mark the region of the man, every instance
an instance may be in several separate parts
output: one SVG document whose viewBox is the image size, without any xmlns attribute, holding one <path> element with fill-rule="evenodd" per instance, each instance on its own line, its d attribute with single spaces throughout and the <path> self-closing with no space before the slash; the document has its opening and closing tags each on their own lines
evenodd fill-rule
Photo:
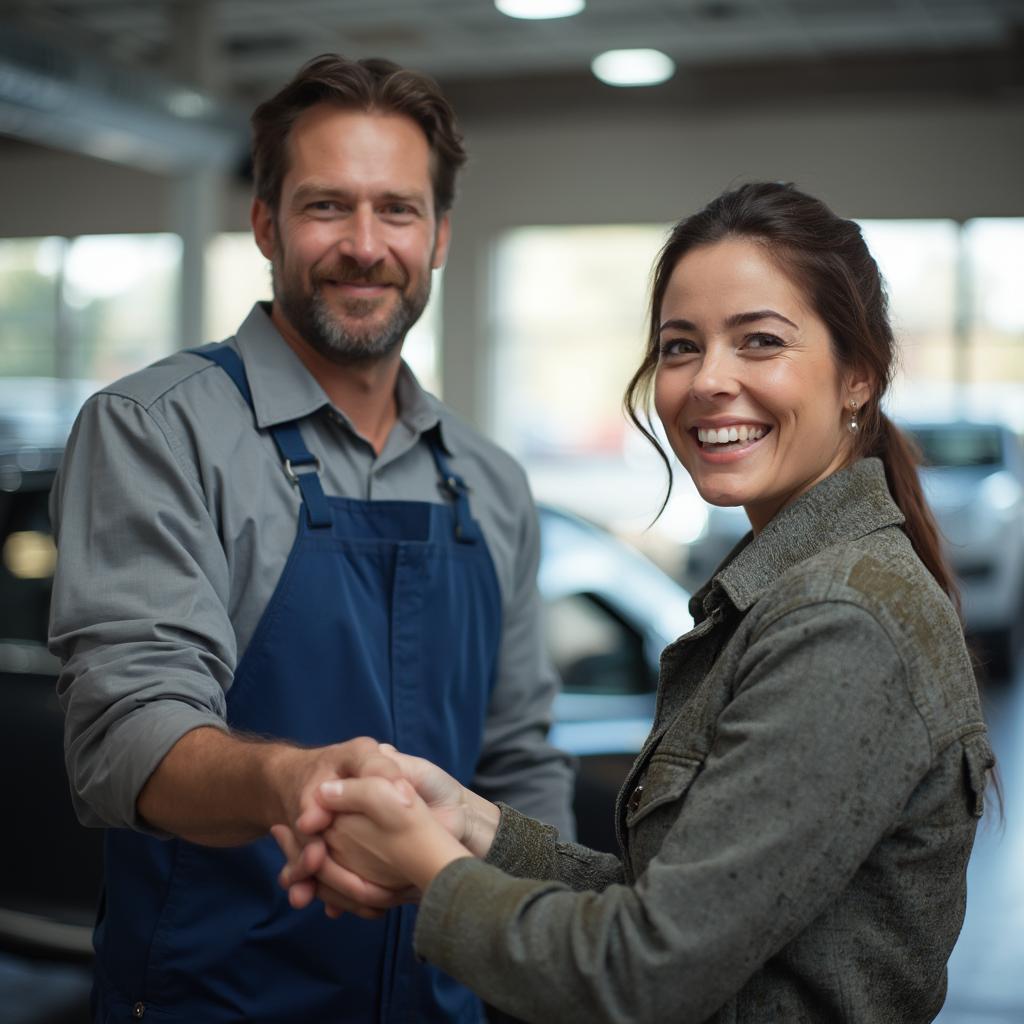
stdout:
<svg viewBox="0 0 1024 1024">
<path fill-rule="evenodd" d="M 542 654 L 537 590 L 538 525 L 522 471 L 421 389 L 401 359 L 402 340 L 428 301 L 431 273 L 447 255 L 455 174 L 466 158 L 451 110 L 431 80 L 382 60 L 350 61 L 328 54 L 309 63 L 253 116 L 253 235 L 273 268 L 273 304 L 257 306 L 227 344 L 175 355 L 103 390 L 86 404 L 73 431 L 51 503 L 60 556 L 52 609 L 52 648 L 65 662 L 58 688 L 66 714 L 66 759 L 76 807 L 83 823 L 107 826 L 105 897 L 97 928 L 96 1019 L 158 1018 L 162 1021 L 477 1021 L 480 1005 L 468 991 L 412 957 L 412 909 L 392 909 L 377 921 L 291 909 L 274 879 L 283 861 L 267 829 L 309 814 L 319 782 L 356 770 L 359 755 L 343 740 L 365 734 L 429 758 L 475 788 L 569 829 L 570 766 L 544 739 L 555 684 Z"/>
</svg>

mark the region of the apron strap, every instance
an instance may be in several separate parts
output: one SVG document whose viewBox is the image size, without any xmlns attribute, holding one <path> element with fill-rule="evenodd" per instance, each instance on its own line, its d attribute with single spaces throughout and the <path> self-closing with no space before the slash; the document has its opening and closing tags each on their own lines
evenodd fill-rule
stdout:
<svg viewBox="0 0 1024 1024">
<path fill-rule="evenodd" d="M 309 451 L 301 435 L 297 420 L 268 427 L 282 460 L 284 471 L 293 485 L 298 486 L 305 506 L 308 524 L 312 528 L 330 528 L 332 519 L 329 504 L 323 490 L 319 475 L 321 468 L 320 460 Z M 234 383 L 250 408 L 254 410 L 252 397 L 243 363 L 239 355 L 230 347 L 222 343 L 213 343 L 190 351 L 220 366 Z"/>
<path fill-rule="evenodd" d="M 462 478 L 451 470 L 441 446 L 438 430 L 434 429 L 424 435 L 433 456 L 443 486 L 452 499 L 455 519 L 454 536 L 457 542 L 465 544 L 475 544 L 477 539 L 477 533 L 472 518 L 468 498 L 468 487 Z"/>
</svg>

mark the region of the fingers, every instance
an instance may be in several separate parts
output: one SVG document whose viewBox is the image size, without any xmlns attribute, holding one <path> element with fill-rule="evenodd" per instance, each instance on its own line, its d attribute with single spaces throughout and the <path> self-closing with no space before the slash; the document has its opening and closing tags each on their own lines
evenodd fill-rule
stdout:
<svg viewBox="0 0 1024 1024">
<path fill-rule="evenodd" d="M 329 748 L 329 759 L 338 778 L 376 776 L 395 781 L 402 778 L 402 771 L 393 758 L 380 753 L 380 746 L 376 741 L 366 737 L 360 737 Z M 325 830 L 330 825 L 333 815 L 320 797 L 319 790 L 315 787 L 303 793 L 300 801 L 301 811 L 295 823 L 296 830 L 305 835 L 315 835 Z"/>
<path fill-rule="evenodd" d="M 289 863 L 298 859 L 302 849 L 289 827 L 279 824 L 271 827 L 270 832 Z"/>
<path fill-rule="evenodd" d="M 300 833 L 306 836 L 316 835 L 324 831 L 332 822 L 333 816 L 320 800 L 319 787 L 312 792 L 309 799 L 303 801 L 303 810 L 295 821 L 295 829 Z"/>
<path fill-rule="evenodd" d="M 381 754 L 380 745 L 377 741 L 366 737 L 360 737 L 335 746 L 332 751 L 336 759 L 338 774 L 343 777 L 375 774 L 391 779 L 401 778 L 401 771 L 393 760 Z"/>
<path fill-rule="evenodd" d="M 286 857 L 286 864 L 281 871 L 282 885 L 288 885 L 316 874 L 328 856 L 326 845 L 322 839 L 316 838 L 302 845 L 293 831 L 284 825 L 274 825 L 269 831 Z"/>
<path fill-rule="evenodd" d="M 332 859 L 326 862 L 317 877 L 318 896 L 323 890 L 332 896 L 332 902 L 346 901 L 351 904 L 385 910 L 407 901 L 405 891 L 387 888 L 365 879 Z"/>
<path fill-rule="evenodd" d="M 295 909 L 302 909 L 310 905 L 317 896 L 317 885 L 314 880 L 310 879 L 296 882 L 290 885 L 283 885 L 287 890 L 289 904 Z"/>
<path fill-rule="evenodd" d="M 376 775 L 364 778 L 349 778 L 345 780 L 332 780 L 322 783 L 318 790 L 318 798 L 323 808 L 335 813 L 361 813 L 378 822 L 389 809 L 393 812 L 400 807 L 411 807 L 417 799 L 415 791 L 403 777 L 393 783 Z"/>
<path fill-rule="evenodd" d="M 351 913 L 361 918 L 371 920 L 381 917 L 390 908 L 418 900 L 419 892 L 412 887 L 400 891 L 388 889 L 366 880 L 333 861 L 328 860 L 318 876 L 315 888 L 315 897 L 323 901 L 327 915 L 334 918 L 343 913 Z M 290 902 L 296 906 L 291 890 L 289 896 Z"/>
</svg>

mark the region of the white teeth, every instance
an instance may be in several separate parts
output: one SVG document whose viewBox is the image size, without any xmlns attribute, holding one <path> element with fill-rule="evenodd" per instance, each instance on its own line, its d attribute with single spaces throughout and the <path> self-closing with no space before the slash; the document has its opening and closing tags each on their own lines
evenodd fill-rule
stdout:
<svg viewBox="0 0 1024 1024">
<path fill-rule="evenodd" d="M 767 430 L 762 426 L 752 425 L 742 425 L 737 427 L 709 428 L 698 428 L 697 433 L 700 442 L 706 444 L 723 444 L 737 442 L 753 441 L 761 438 Z"/>
</svg>

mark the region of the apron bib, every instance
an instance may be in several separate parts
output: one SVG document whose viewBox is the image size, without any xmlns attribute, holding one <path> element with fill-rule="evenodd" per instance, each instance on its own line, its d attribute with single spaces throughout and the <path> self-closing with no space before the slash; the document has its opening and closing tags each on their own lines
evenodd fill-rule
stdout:
<svg viewBox="0 0 1024 1024">
<path fill-rule="evenodd" d="M 227 697 L 227 722 L 234 729 L 318 747 L 365 734 L 436 763 L 468 785 L 478 760 L 500 642 L 501 599 L 492 561 L 478 525 L 471 517 L 465 485 L 449 468 L 435 431 L 425 435 L 450 503 L 354 500 L 323 495 L 317 460 L 307 449 L 295 422 L 270 428 L 289 476 L 302 492 L 296 537 L 284 570 L 236 673 Z M 379 921 L 326 917 L 320 904 L 294 911 L 275 881 L 283 858 L 270 836 L 241 847 L 214 850 L 178 839 L 163 841 L 124 829 L 107 831 L 105 897 L 97 929 L 96 1017 L 100 1021 L 140 1019 L 210 1024 L 221 1021 L 406 1022 L 480 1022 L 482 1005 L 470 991 L 412 954 L 415 907 L 395 908 Z M 214 345 L 196 351 L 228 372 L 250 405 L 251 399 L 241 360 L 231 348 Z"/>
</svg>

